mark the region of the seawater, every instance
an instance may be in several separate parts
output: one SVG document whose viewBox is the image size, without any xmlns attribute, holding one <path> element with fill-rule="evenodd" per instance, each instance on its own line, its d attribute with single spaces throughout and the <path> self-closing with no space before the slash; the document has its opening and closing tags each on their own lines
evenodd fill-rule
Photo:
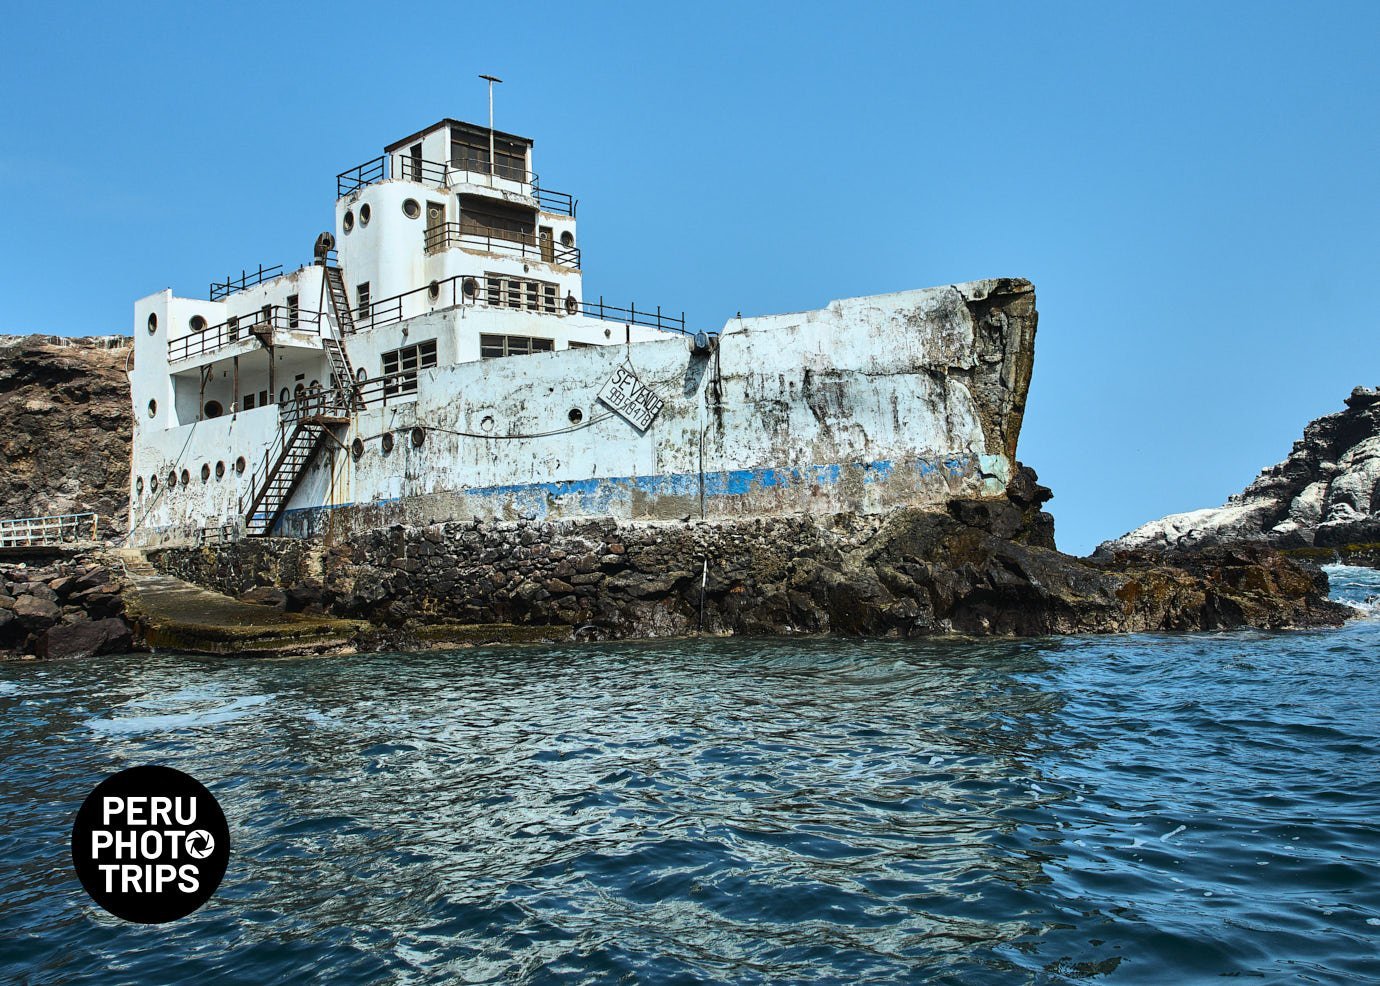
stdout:
<svg viewBox="0 0 1380 986">
<path fill-rule="evenodd" d="M 1219 982 L 1380 983 L 1380 618 L 1380 572 L 1332 567 L 1334 596 L 1357 606 L 1359 618 L 1338 631 L 1092 637 L 1019 641 L 704 640 L 251 662 L 162 654 L 0 667 L 0 981 L 25 983 L 518 982 L 528 983 Z M 160 927 L 123 924 L 88 901 L 71 871 L 68 840 L 76 807 L 104 775 L 141 763 L 166 763 L 196 776 L 216 794 L 229 819 L 234 849 L 218 894 L 192 917 Z"/>
</svg>

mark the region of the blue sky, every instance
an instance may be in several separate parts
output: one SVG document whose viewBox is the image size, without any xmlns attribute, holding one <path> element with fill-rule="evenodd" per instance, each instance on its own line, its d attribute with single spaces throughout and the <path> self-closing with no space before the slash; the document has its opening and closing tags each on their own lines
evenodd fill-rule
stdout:
<svg viewBox="0 0 1380 986">
<path fill-rule="evenodd" d="M 1378 282 L 1380 3 L 1076 3 L 575 5 L 237 4 L 44 5 L 6 3 L 0 78 L 0 175 L 9 194 L 0 218 L 0 332 L 128 333 L 133 299 L 164 287 L 199 296 L 212 278 L 259 264 L 306 262 L 316 233 L 330 225 L 335 173 L 376 155 L 383 145 L 444 116 L 484 119 L 483 71 L 498 74 L 497 125 L 534 138 L 543 183 L 579 196 L 587 294 L 686 311 L 693 325 L 713 328 L 728 316 L 816 308 L 831 299 L 1010 274 L 1035 281 L 1041 315 L 1035 374 L 1020 454 L 1052 488 L 1061 547 L 1079 552 L 1163 513 L 1217 504 L 1287 452 L 1307 420 L 1338 408 L 1355 384 L 1380 385 L 1372 291 Z"/>
</svg>

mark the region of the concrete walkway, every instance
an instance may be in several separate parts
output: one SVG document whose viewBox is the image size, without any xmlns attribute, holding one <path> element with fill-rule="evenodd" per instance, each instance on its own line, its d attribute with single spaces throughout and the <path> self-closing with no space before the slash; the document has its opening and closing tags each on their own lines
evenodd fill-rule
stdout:
<svg viewBox="0 0 1380 986">
<path fill-rule="evenodd" d="M 157 572 L 138 549 L 119 549 L 110 553 L 117 567 L 122 566 L 126 577 L 125 599 L 128 617 L 141 628 L 145 640 L 153 648 L 205 654 L 234 654 L 259 657 L 317 653 L 349 649 L 357 635 L 369 628 L 368 623 L 318 616 L 284 613 L 268 606 L 245 603 Z"/>
</svg>

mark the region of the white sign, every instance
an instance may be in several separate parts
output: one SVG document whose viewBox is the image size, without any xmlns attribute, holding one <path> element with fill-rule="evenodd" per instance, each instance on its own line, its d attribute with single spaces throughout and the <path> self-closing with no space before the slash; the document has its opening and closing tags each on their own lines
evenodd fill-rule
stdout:
<svg viewBox="0 0 1380 986">
<path fill-rule="evenodd" d="M 598 393 L 598 399 L 632 424 L 641 432 L 647 429 L 664 405 L 664 401 L 648 387 L 639 381 L 631 369 L 621 365 Z"/>
</svg>

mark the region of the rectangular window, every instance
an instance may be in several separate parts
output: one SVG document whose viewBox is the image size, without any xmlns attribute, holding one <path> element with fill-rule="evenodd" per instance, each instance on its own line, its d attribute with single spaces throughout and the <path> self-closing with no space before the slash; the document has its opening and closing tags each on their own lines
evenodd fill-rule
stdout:
<svg viewBox="0 0 1380 986">
<path fill-rule="evenodd" d="M 288 329 L 295 329 L 299 327 L 300 317 L 299 296 L 295 294 L 287 296 Z"/>
<path fill-rule="evenodd" d="M 258 403 L 261 407 L 269 404 L 269 395 L 267 390 L 262 390 L 259 394 L 259 398 Z"/>
<path fill-rule="evenodd" d="M 489 272 L 485 276 L 486 293 L 485 298 L 487 304 L 550 314 L 556 314 L 559 310 L 559 287 L 556 283 Z"/>
<path fill-rule="evenodd" d="M 509 356 L 529 355 L 533 353 L 554 351 L 554 339 L 520 336 L 484 334 L 480 336 L 481 354 L 482 359 L 499 358 Z"/>
<path fill-rule="evenodd" d="M 357 297 L 357 318 L 362 319 L 368 319 L 370 316 L 370 282 L 363 282 L 358 284 L 356 289 Z"/>
<path fill-rule="evenodd" d="M 538 256 L 535 222 L 535 211 L 530 208 L 471 194 L 463 194 L 459 196 L 460 213 L 459 218 L 461 234 L 466 237 L 483 239 L 487 243 L 495 239 L 532 246 L 531 255 Z M 469 239 L 471 245 L 477 242 L 473 239 Z"/>
<path fill-rule="evenodd" d="M 394 396 L 401 393 L 414 393 L 417 389 L 417 370 L 435 367 L 437 363 L 437 345 L 434 339 L 382 353 L 382 370 L 385 377 L 394 377 L 385 384 L 385 396 Z"/>
<path fill-rule="evenodd" d="M 571 340 L 569 343 L 569 349 L 598 348 L 596 344 Z"/>
<path fill-rule="evenodd" d="M 452 126 L 451 131 L 451 161 L 452 167 L 483 174 L 489 172 L 489 152 L 491 136 L 487 128 Z M 528 142 L 504 135 L 494 134 L 492 138 L 494 153 L 494 164 L 493 173 L 498 177 L 519 182 L 527 181 L 526 164 Z"/>
<path fill-rule="evenodd" d="M 255 408 L 255 395 L 252 393 L 248 393 L 243 396 L 243 410 L 249 410 Z"/>
</svg>

